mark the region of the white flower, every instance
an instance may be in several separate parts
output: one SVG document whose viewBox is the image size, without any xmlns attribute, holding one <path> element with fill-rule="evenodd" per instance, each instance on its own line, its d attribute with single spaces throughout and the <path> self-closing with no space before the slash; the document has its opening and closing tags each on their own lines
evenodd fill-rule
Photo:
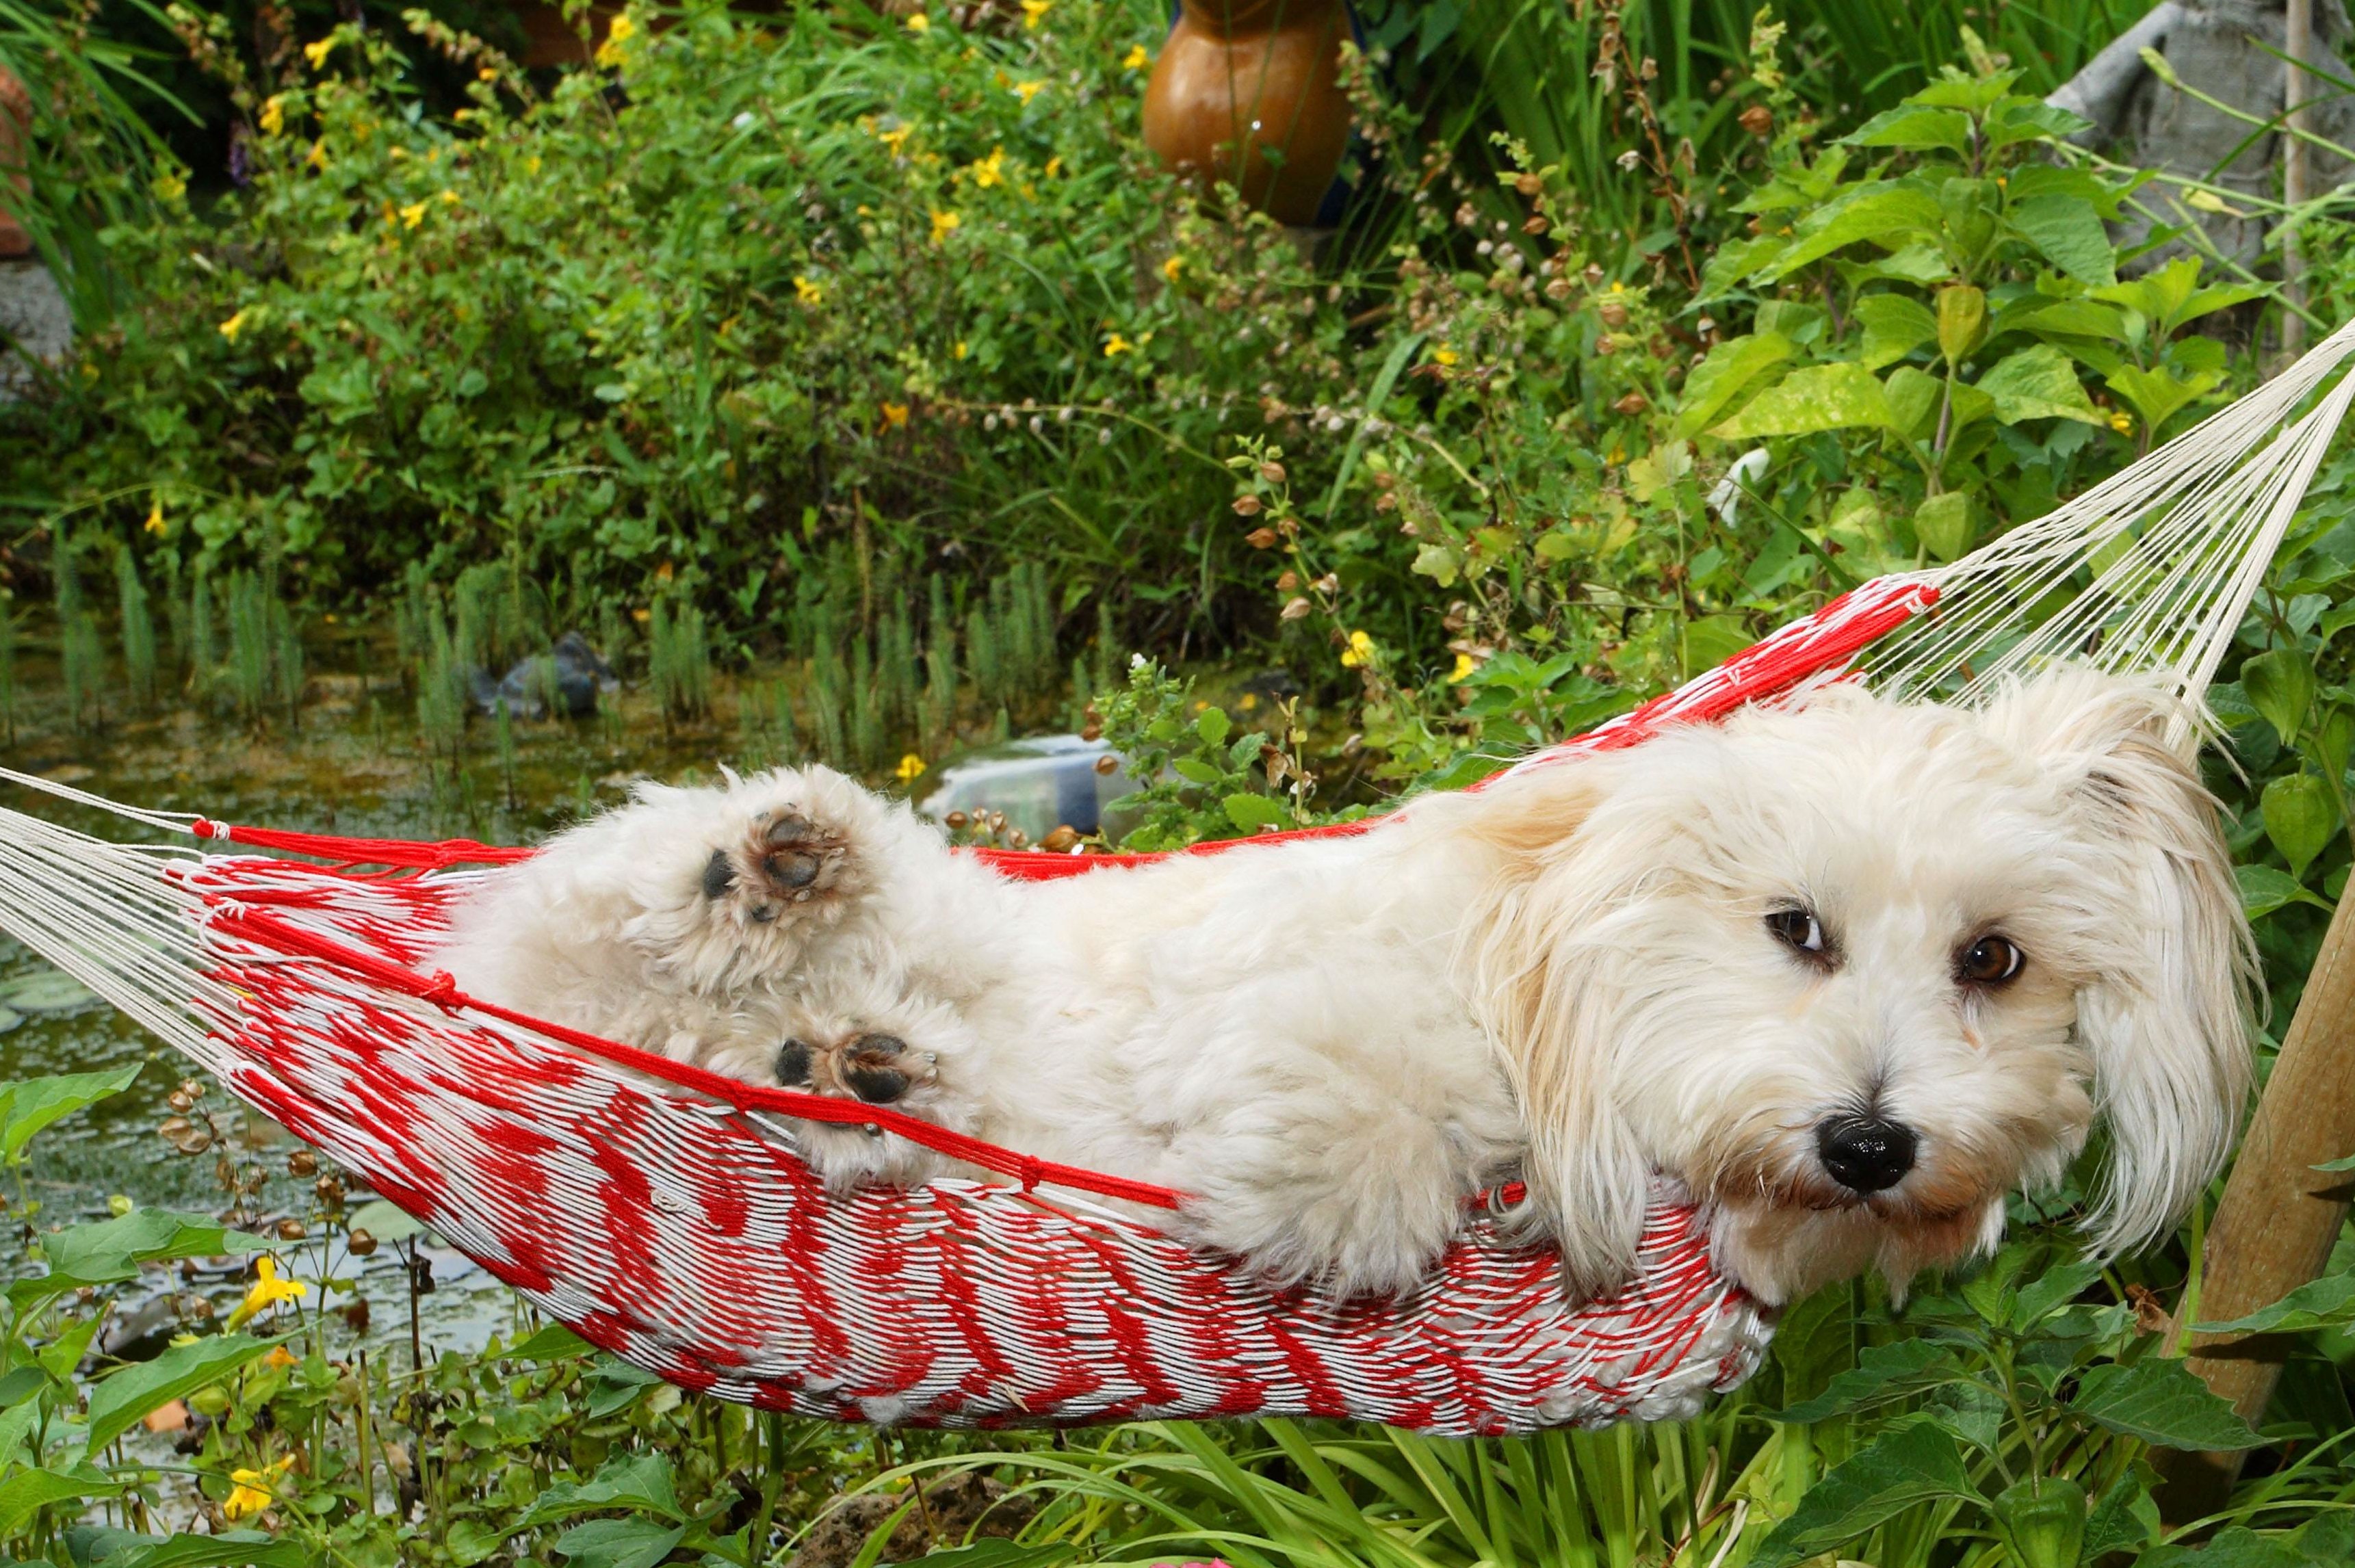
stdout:
<svg viewBox="0 0 2355 1568">
<path fill-rule="evenodd" d="M 733 118 L 731 124 L 735 129 L 741 130 L 751 127 L 755 122 L 755 118 L 750 111 L 741 112 Z"/>
<path fill-rule="evenodd" d="M 1766 448 L 1753 448 L 1737 459 L 1721 480 L 1708 495 L 1705 504 L 1729 527 L 1734 525 L 1739 501 L 1744 493 L 1753 488 L 1765 473 L 1769 461 Z"/>
</svg>

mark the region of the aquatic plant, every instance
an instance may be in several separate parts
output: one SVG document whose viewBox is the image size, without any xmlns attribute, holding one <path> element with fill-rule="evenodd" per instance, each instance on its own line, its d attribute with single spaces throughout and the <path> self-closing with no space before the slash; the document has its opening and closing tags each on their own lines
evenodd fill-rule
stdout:
<svg viewBox="0 0 2355 1568">
<path fill-rule="evenodd" d="M 421 624 L 413 628 L 420 639 L 420 653 L 412 675 L 420 744 L 428 761 L 429 773 L 439 780 L 442 764 L 453 781 L 459 772 L 464 740 L 467 696 L 466 671 L 457 656 L 447 621 L 437 603 L 427 603 Z"/>
<path fill-rule="evenodd" d="M 519 801 L 517 786 L 517 754 L 513 723 L 508 702 L 502 695 L 496 700 L 494 711 L 496 752 L 501 777 L 504 805 L 510 812 L 518 808 Z"/>
<path fill-rule="evenodd" d="M 666 725 L 675 720 L 685 720 L 708 716 L 711 704 L 711 655 L 706 623 L 702 611 L 684 594 L 657 596 L 650 608 L 648 626 L 648 678 Z"/>
<path fill-rule="evenodd" d="M 156 694 L 157 659 L 156 640 L 148 592 L 141 577 L 134 556 L 128 548 L 119 548 L 113 552 L 119 610 L 119 632 L 126 688 L 133 700 L 144 709 L 153 709 Z"/>
<path fill-rule="evenodd" d="M 0 740 L 13 744 L 16 739 L 15 654 L 16 629 L 16 618 L 11 612 L 9 596 L 0 592 Z"/>
<path fill-rule="evenodd" d="M 81 581 L 76 539 L 61 528 L 55 537 L 52 568 L 56 613 L 58 617 L 61 670 L 69 723 L 77 731 L 102 723 L 103 656 L 95 618 L 89 607 Z"/>
</svg>

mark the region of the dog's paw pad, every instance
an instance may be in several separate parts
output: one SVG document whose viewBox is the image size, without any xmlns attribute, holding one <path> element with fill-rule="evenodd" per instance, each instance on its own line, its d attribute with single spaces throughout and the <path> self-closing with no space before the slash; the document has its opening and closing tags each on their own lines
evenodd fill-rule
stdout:
<svg viewBox="0 0 2355 1568">
<path fill-rule="evenodd" d="M 780 1085 L 874 1104 L 893 1104 L 934 1079 L 931 1054 L 913 1051 L 897 1036 L 878 1032 L 860 1032 L 829 1042 L 813 1042 L 797 1037 L 785 1040 L 777 1053 L 776 1072 Z"/>
</svg>

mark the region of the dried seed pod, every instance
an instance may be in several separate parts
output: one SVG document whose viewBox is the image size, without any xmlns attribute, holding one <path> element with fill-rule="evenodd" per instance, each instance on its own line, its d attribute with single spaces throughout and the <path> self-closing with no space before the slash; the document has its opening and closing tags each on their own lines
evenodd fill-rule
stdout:
<svg viewBox="0 0 2355 1568">
<path fill-rule="evenodd" d="M 1102 727 L 1100 721 L 1091 719 L 1083 727 L 1080 732 L 1081 737 L 1084 741 L 1092 742 L 1100 739 L 1102 735 Z"/>
<path fill-rule="evenodd" d="M 970 820 L 967 814 L 961 810 L 954 810 L 946 814 L 943 822 L 951 830 L 960 830 L 965 827 Z"/>
<path fill-rule="evenodd" d="M 1257 516 L 1263 509 L 1262 502 L 1255 496 L 1244 495 L 1237 497 L 1232 504 L 1233 510 L 1240 516 L 1248 517 Z"/>
<path fill-rule="evenodd" d="M 1092 767 L 1097 773 L 1108 775 L 1116 771 L 1120 764 L 1118 756 L 1108 752 L 1097 758 Z"/>
<path fill-rule="evenodd" d="M 346 1248 L 353 1256 L 366 1258 L 378 1250 L 378 1243 L 371 1233 L 363 1228 L 354 1228 L 347 1236 Z"/>
<path fill-rule="evenodd" d="M 1736 117 L 1744 131 L 1754 136 L 1763 139 L 1772 135 L 1774 124 L 1773 112 L 1764 105 L 1753 105 Z"/>
<path fill-rule="evenodd" d="M 176 1087 L 175 1093 L 186 1096 L 191 1102 L 202 1100 L 207 1092 L 207 1085 L 200 1081 L 191 1078 L 185 1079 Z"/>
<path fill-rule="evenodd" d="M 1649 404 L 1641 390 L 1632 390 L 1614 402 L 1612 406 L 1615 411 L 1625 416 L 1632 416 L 1642 412 Z"/>
<path fill-rule="evenodd" d="M 306 1227 L 298 1220 L 290 1217 L 280 1221 L 275 1228 L 278 1236 L 282 1241 L 293 1242 L 304 1240 L 307 1234 Z"/>
<path fill-rule="evenodd" d="M 1286 482 L 1286 472 L 1281 464 L 1272 461 L 1263 463 L 1258 470 L 1262 477 L 1270 484 L 1281 485 Z"/>
<path fill-rule="evenodd" d="M 319 1177 L 314 1185 L 314 1192 L 322 1205 L 331 1210 L 342 1207 L 346 1198 L 346 1185 L 340 1177 L 333 1173 Z"/>
<path fill-rule="evenodd" d="M 1522 229 L 1525 233 L 1534 236 L 1540 236 L 1546 233 L 1550 226 L 1549 220 L 1541 216 L 1534 216 L 1523 222 Z"/>
<path fill-rule="evenodd" d="M 167 1098 L 167 1104 L 174 1112 L 185 1114 L 192 1109 L 196 1103 L 194 1097 L 189 1095 L 183 1090 L 176 1089 Z"/>
<path fill-rule="evenodd" d="M 1583 276 L 1591 288 L 1598 288 L 1605 282 L 1607 274 L 1599 264 L 1590 262 L 1583 270 Z"/>
<path fill-rule="evenodd" d="M 1606 300 L 1598 308 L 1597 315 L 1605 325 L 1614 330 L 1624 327 L 1627 324 L 1629 314 L 1624 303 L 1616 300 Z"/>
<path fill-rule="evenodd" d="M 1542 193 L 1542 180 L 1538 173 L 1531 171 L 1524 171 L 1518 176 L 1514 183 L 1517 190 L 1522 197 L 1533 198 Z"/>
<path fill-rule="evenodd" d="M 316 1173 L 318 1167 L 317 1156 L 314 1150 L 307 1148 L 298 1148 L 289 1153 L 287 1163 L 289 1173 L 299 1178 L 309 1177 Z"/>
<path fill-rule="evenodd" d="M 1018 850 L 1023 848 L 1028 841 L 1028 837 L 1019 827 L 1010 829 L 1007 837 L 1009 846 Z"/>
<path fill-rule="evenodd" d="M 166 1120 L 158 1129 L 159 1135 L 179 1153 L 191 1156 L 201 1154 L 213 1145 L 214 1135 L 209 1126 L 191 1122 L 186 1117 L 176 1115 Z"/>
<path fill-rule="evenodd" d="M 1055 853 L 1068 853 L 1079 844 L 1080 837 L 1077 829 L 1067 824 L 1059 826 L 1039 841 L 1040 850 Z"/>
<path fill-rule="evenodd" d="M 1278 579 L 1275 586 L 1278 592 L 1288 593 L 1298 588 L 1299 579 L 1296 571 L 1286 570 Z"/>
<path fill-rule="evenodd" d="M 1263 526 L 1246 536 L 1246 542 L 1257 549 L 1265 549 L 1273 547 L 1279 540 L 1279 537 L 1273 529 Z"/>
<path fill-rule="evenodd" d="M 1281 620 L 1291 621 L 1304 618 L 1311 613 L 1312 607 L 1306 598 L 1295 597 L 1285 603 L 1279 613 Z"/>
</svg>

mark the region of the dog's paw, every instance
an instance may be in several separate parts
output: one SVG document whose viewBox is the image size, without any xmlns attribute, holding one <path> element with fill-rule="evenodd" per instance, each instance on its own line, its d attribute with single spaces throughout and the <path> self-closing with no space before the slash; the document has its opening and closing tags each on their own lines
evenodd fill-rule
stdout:
<svg viewBox="0 0 2355 1568">
<path fill-rule="evenodd" d="M 938 1081 L 934 1053 L 912 1050 L 900 1036 L 878 1031 L 859 1031 L 815 1040 L 797 1035 L 787 1039 L 778 1049 L 774 1072 L 781 1086 L 879 1105 L 896 1105 L 913 1097 L 919 1098 Z"/>
<path fill-rule="evenodd" d="M 749 924 L 766 926 L 794 918 L 813 905 L 842 897 L 853 881 L 855 854 L 849 833 L 792 805 L 751 813 L 746 829 L 734 846 L 712 849 L 701 872 L 701 892 L 714 907 L 731 910 Z"/>
</svg>

